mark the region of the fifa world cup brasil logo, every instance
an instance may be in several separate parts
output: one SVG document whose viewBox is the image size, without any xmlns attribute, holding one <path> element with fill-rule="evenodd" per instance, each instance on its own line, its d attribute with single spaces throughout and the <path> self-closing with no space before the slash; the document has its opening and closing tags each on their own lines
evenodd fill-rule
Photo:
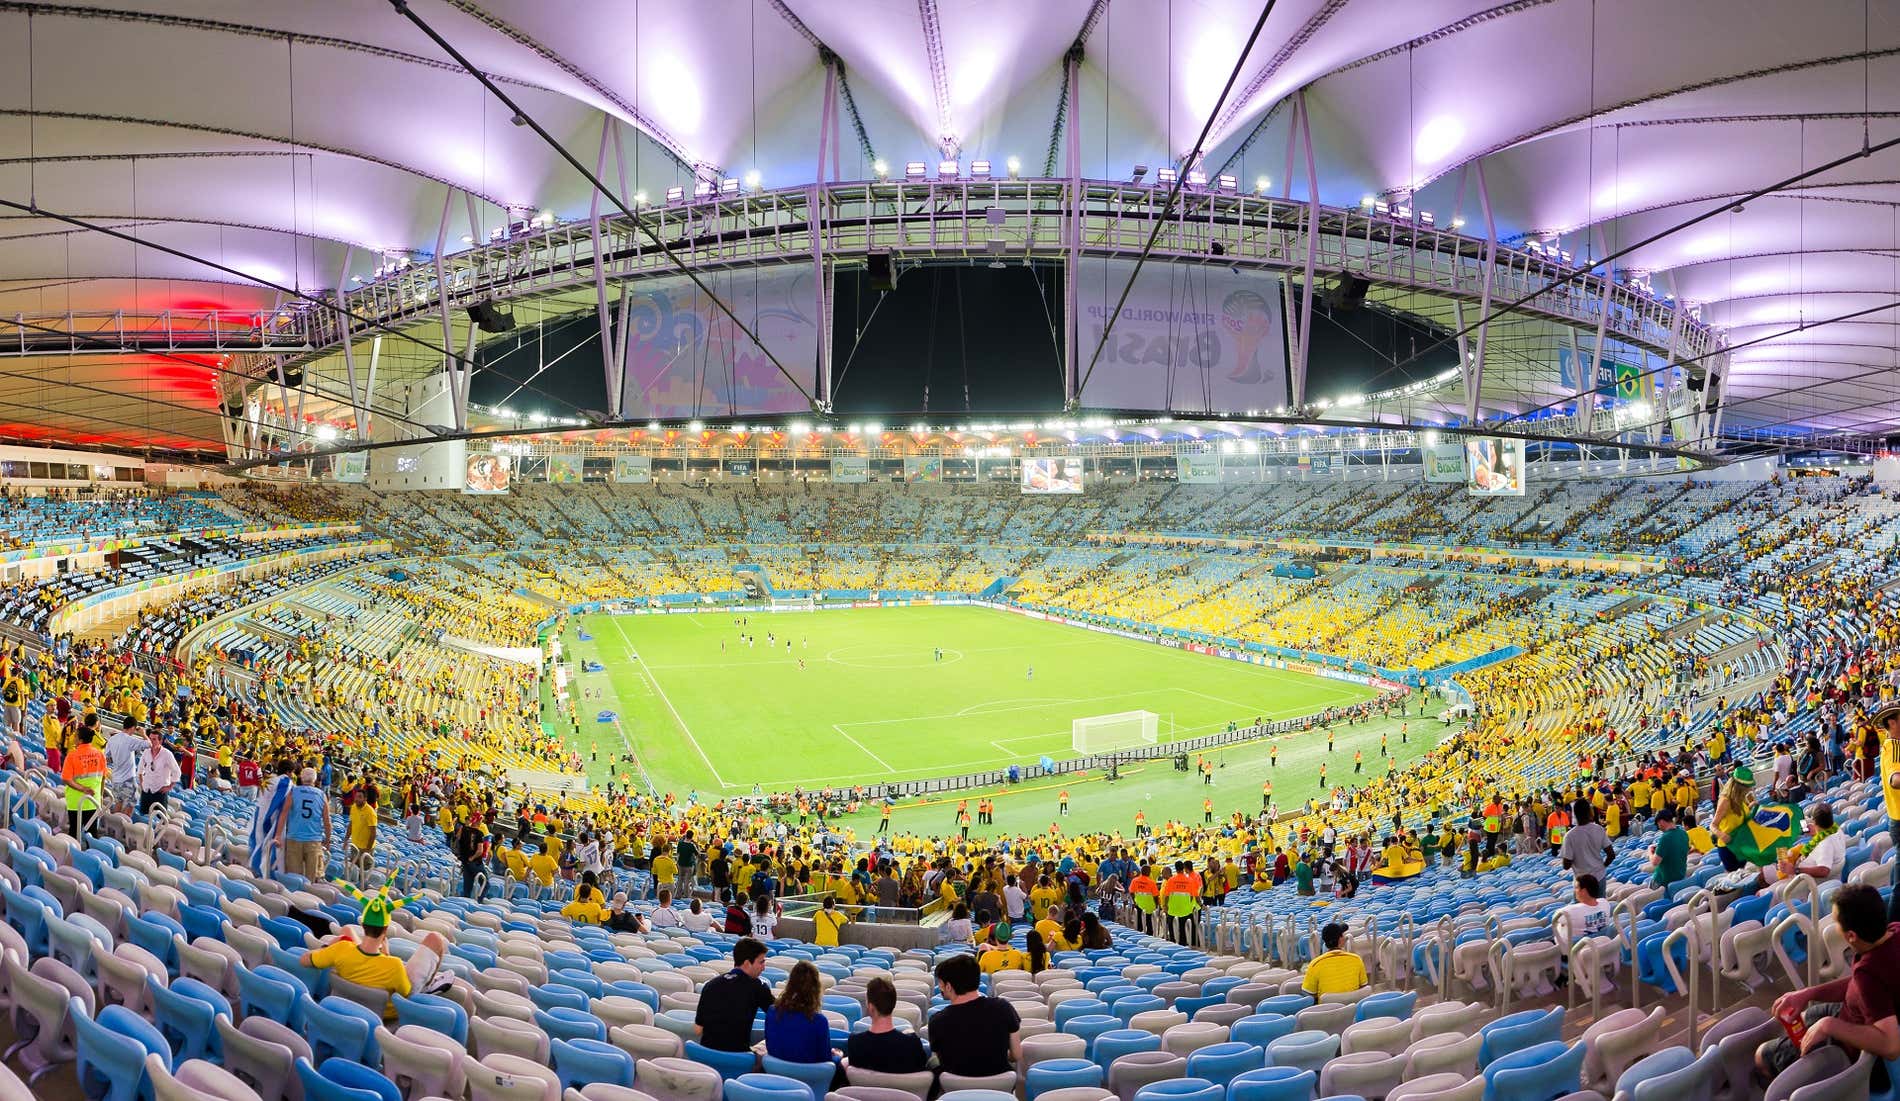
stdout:
<svg viewBox="0 0 1900 1101">
<path fill-rule="evenodd" d="M 1229 293 L 1222 305 L 1223 321 L 1226 329 L 1235 336 L 1235 367 L 1228 377 L 1230 381 L 1241 383 L 1260 383 L 1264 376 L 1258 359 L 1261 344 L 1273 331 L 1271 304 L 1261 294 L 1243 289 Z"/>
</svg>

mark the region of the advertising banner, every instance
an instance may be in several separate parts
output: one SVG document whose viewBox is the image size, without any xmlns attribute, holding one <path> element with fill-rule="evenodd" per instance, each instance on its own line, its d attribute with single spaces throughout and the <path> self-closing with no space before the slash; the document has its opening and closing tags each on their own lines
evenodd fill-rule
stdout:
<svg viewBox="0 0 1900 1101">
<path fill-rule="evenodd" d="M 334 481 L 341 483 L 364 483 L 367 479 L 369 457 L 367 453 L 356 452 L 333 456 L 331 461 L 332 477 Z"/>
<path fill-rule="evenodd" d="M 1459 483 L 1465 481 L 1464 447 L 1457 439 L 1426 445 L 1422 450 L 1425 480 L 1431 483 Z"/>
<path fill-rule="evenodd" d="M 819 336 L 811 264 L 702 272 L 699 279 L 763 341 L 762 348 L 686 276 L 643 278 L 628 286 L 629 340 L 623 409 L 627 418 L 717 416 L 810 412 L 809 394 L 814 390 Z M 796 386 L 774 365 L 773 358 L 796 378 Z"/>
<path fill-rule="evenodd" d="M 1081 402 L 1088 407 L 1234 414 L 1286 405 L 1289 391 L 1282 289 L 1278 277 L 1214 265 L 1175 265 L 1153 261 L 1138 266 L 1133 260 L 1083 257 L 1077 267 L 1077 300 L 1081 309 L 1077 354 L 1083 370 Z M 1126 286 L 1129 291 L 1111 330 L 1109 320 Z"/>
<path fill-rule="evenodd" d="M 561 484 L 578 484 L 582 481 L 584 465 L 583 456 L 578 452 L 563 452 L 548 455 L 547 479 L 550 483 Z"/>
<path fill-rule="evenodd" d="M 869 481 L 868 457 L 859 456 L 842 456 L 831 459 L 831 468 L 832 481 L 840 483 L 865 483 Z"/>
<path fill-rule="evenodd" d="M 1021 492 L 1027 495 L 1050 494 L 1079 494 L 1083 492 L 1083 461 L 1079 458 L 1023 458 L 1021 466 Z"/>
<path fill-rule="evenodd" d="M 1220 462 L 1216 455 L 1209 453 L 1176 456 L 1177 482 L 1185 484 L 1217 484 L 1220 480 Z"/>
<path fill-rule="evenodd" d="M 612 480 L 616 483 L 628 484 L 647 483 L 652 481 L 651 457 L 646 456 L 620 455 L 615 457 L 612 473 Z"/>
<path fill-rule="evenodd" d="M 1467 437 L 1464 441 L 1467 468 L 1466 489 L 1471 496 L 1522 496 L 1525 492 L 1525 457 L 1523 440 L 1497 437 Z"/>
<path fill-rule="evenodd" d="M 1335 467 L 1335 460 L 1337 456 L 1330 454 L 1316 454 L 1311 457 L 1311 469 L 1314 474 L 1320 474 L 1324 475 L 1332 473 Z"/>
<path fill-rule="evenodd" d="M 463 493 L 481 495 L 506 494 L 509 490 L 512 460 L 510 456 L 485 453 L 472 453 L 467 455 Z"/>
<path fill-rule="evenodd" d="M 927 457 L 906 457 L 903 461 L 904 482 L 913 484 L 941 482 L 943 473 L 942 458 L 929 456 Z"/>
</svg>

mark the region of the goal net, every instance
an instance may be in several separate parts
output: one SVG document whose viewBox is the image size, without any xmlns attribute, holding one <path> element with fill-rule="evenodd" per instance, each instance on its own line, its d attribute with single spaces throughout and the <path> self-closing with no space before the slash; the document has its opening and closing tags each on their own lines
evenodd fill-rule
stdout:
<svg viewBox="0 0 1900 1101">
<path fill-rule="evenodd" d="M 1112 714 L 1072 719 L 1072 748 L 1077 754 L 1089 755 L 1122 750 L 1156 743 L 1158 738 L 1158 715 L 1147 711 L 1130 711 Z"/>
</svg>

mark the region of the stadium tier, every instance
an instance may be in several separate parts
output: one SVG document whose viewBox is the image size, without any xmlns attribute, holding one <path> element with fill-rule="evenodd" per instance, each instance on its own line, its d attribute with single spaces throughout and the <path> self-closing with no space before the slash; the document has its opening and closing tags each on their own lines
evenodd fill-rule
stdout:
<svg viewBox="0 0 1900 1101">
<path fill-rule="evenodd" d="M 349 1088 L 361 1066 L 407 1097 L 481 1095 L 478 1079 L 689 1098 L 713 1090 L 924 1088 L 930 1082 L 775 1055 L 776 1024 L 746 1024 L 763 1055 L 706 1047 L 703 1010 L 746 934 L 765 945 L 763 980 L 785 997 L 800 963 L 814 967 L 831 1048 L 887 1019 L 933 1048 L 932 1021 L 962 993 L 930 971 L 973 953 L 972 983 L 1013 1008 L 1022 1051 L 1003 1079 L 944 1079 L 941 1089 L 1154 1091 L 1162 1081 L 1228 1093 L 1531 1097 L 1692 1081 L 1723 1096 L 1759 1096 L 1753 1050 L 1780 1035 L 1773 992 L 1847 973 L 1853 912 L 1815 916 L 1851 886 L 1885 887 L 1893 864 L 1872 714 L 1892 695 L 1896 506 L 1864 477 L 1715 485 L 1566 485 L 1522 532 L 1518 505 L 1450 499 L 1435 486 L 1112 487 L 1060 503 L 970 487 L 542 487 L 501 500 L 336 488 L 88 504 L 69 514 L 100 531 L 133 516 L 217 514 L 253 536 L 152 532 L 115 563 L 21 583 L 7 596 L 21 729 L 1 833 L 6 983 L 28 1075 L 75 1061 L 85 1089 L 242 1090 L 231 1101 Z M 138 769 L 166 799 L 114 787 L 71 833 L 72 765 L 89 729 L 116 740 L 157 732 Z M 210 572 L 234 575 L 70 633 L 69 607 Z M 349 979 L 324 941 L 339 928 L 406 966 L 400 994 Z M 329 822 L 307 852 L 265 826 L 273 796 Z M 1862 1082 L 1870 1062 L 1799 1061 L 1816 1086 Z M 354 894 L 386 887 L 404 900 L 382 934 Z M 1462 537 L 1397 524 L 1453 505 Z M 1812 850 L 1773 870 L 1806 816 Z M 1646 572 L 1609 572 L 1611 556 L 1638 553 Z M 1589 828 L 1603 854 L 1562 844 Z M 1336 994 L 1342 958 L 1365 971 Z"/>
</svg>

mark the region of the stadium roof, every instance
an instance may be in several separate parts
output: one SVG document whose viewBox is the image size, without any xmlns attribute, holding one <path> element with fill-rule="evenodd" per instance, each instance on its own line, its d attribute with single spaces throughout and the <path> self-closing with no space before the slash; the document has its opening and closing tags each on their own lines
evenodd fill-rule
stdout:
<svg viewBox="0 0 1900 1101">
<path fill-rule="evenodd" d="M 767 187 L 815 179 L 826 51 L 841 60 L 849 90 L 843 178 L 947 153 L 1040 169 L 1053 150 L 1065 52 L 1082 41 L 1079 121 L 1084 176 L 1114 179 L 1186 154 L 1212 115 L 1205 166 L 1284 185 L 1291 153 L 1289 97 L 1305 89 L 1323 201 L 1410 194 L 1416 207 L 1461 214 L 1482 233 L 1473 168 L 1482 166 L 1498 234 L 1506 240 L 1553 239 L 1580 255 L 1603 256 L 1699 215 L 1714 215 L 1617 261 L 1724 327 L 1735 352 L 1729 422 L 1878 433 L 1900 421 L 1900 147 L 1885 148 L 1745 203 L 1752 192 L 1900 137 L 1900 7 L 1838 0 L 1277 0 L 1253 51 L 1240 57 L 1261 6 L 1218 0 L 414 0 L 413 10 L 590 164 L 605 113 L 625 128 L 628 188 L 657 193 L 706 173 L 760 176 Z M 386 0 L 117 0 L 113 4 L 0 2 L 0 202 L 0 314 L 271 307 L 287 297 L 266 282 L 309 294 L 361 275 L 394 256 L 432 253 L 447 184 L 479 196 L 483 225 L 503 225 L 507 208 L 585 219 L 589 185 Z M 217 447 L 218 359 L 47 355 L 0 362 L 0 434 L 177 447 Z"/>
</svg>

